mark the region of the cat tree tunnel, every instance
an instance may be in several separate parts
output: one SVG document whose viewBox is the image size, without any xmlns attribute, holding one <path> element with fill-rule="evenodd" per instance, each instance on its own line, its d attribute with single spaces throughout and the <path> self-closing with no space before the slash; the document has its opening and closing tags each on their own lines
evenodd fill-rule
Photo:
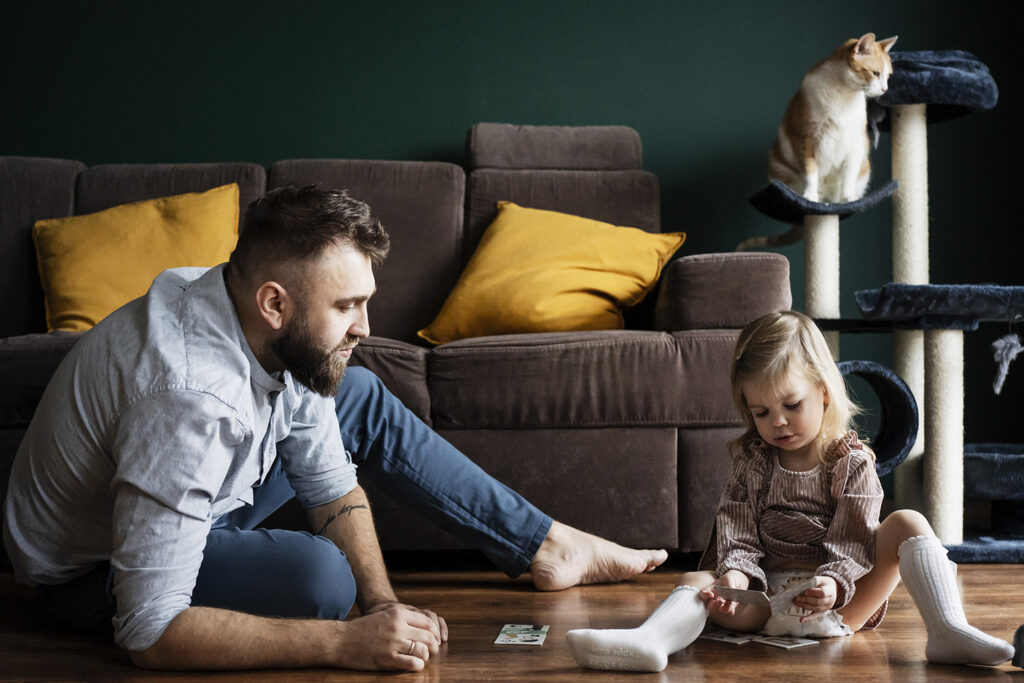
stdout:
<svg viewBox="0 0 1024 683">
<path fill-rule="evenodd" d="M 887 93 L 870 105 L 869 118 L 880 130 L 892 131 L 892 181 L 856 202 L 841 204 L 812 203 L 776 180 L 751 197 L 752 205 L 767 216 L 790 223 L 803 223 L 805 235 L 805 313 L 819 321 L 838 359 L 838 332 L 892 332 L 894 368 L 915 396 L 919 411 L 917 441 L 894 476 L 896 505 L 923 511 L 944 544 L 961 544 L 963 537 L 964 454 L 963 431 L 963 331 L 975 329 L 980 320 L 1014 320 L 1024 309 L 1004 306 L 999 314 L 992 312 L 990 296 L 1002 301 L 1017 294 L 1004 291 L 982 293 L 971 286 L 929 286 L 927 125 L 993 108 L 999 93 L 987 67 L 967 51 L 952 51 L 891 52 L 893 68 Z M 868 209 L 891 195 L 893 206 L 893 283 L 879 290 L 857 294 L 862 314 L 872 322 L 842 320 L 839 309 L 839 220 Z"/>
</svg>

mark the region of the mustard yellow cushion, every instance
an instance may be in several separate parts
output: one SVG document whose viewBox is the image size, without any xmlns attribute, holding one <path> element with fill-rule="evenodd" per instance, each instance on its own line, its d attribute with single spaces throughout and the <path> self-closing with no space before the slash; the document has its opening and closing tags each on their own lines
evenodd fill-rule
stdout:
<svg viewBox="0 0 1024 683">
<path fill-rule="evenodd" d="M 48 330 L 84 331 L 89 329 L 114 310 L 145 293 L 156 276 L 165 269 L 182 266 L 214 266 L 227 260 L 237 241 L 239 209 L 239 190 L 237 184 L 229 184 L 205 192 L 184 194 L 117 206 L 96 213 L 35 222 L 33 236 L 45 298 Z"/>
<path fill-rule="evenodd" d="M 468 265 L 434 321 L 417 335 L 433 344 L 441 344 L 464 338 L 489 335 L 534 332 L 615 329 L 623 327 L 622 309 L 637 304 L 655 284 L 664 265 L 685 240 L 685 233 L 658 234 L 551 211 L 521 207 L 511 202 L 498 202 L 499 214 L 488 228 Z"/>
</svg>

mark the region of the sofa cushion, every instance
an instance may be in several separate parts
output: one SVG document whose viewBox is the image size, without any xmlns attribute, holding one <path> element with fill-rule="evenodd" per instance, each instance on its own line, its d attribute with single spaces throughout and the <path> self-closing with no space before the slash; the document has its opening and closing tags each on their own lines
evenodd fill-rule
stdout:
<svg viewBox="0 0 1024 683">
<path fill-rule="evenodd" d="M 429 323 L 456 282 L 461 265 L 465 187 L 465 174 L 461 167 L 449 163 L 396 161 L 320 159 L 278 161 L 270 167 L 269 186 L 273 188 L 288 184 L 320 184 L 326 188 L 347 189 L 352 196 L 368 203 L 391 236 L 391 253 L 377 274 L 378 291 L 369 304 L 371 329 L 374 335 L 417 344 L 416 332 Z"/>
<path fill-rule="evenodd" d="M 26 427 L 31 419 L 46 387 L 61 361 L 80 337 L 82 333 L 56 332 L 0 338 L 0 427 Z"/>
<path fill-rule="evenodd" d="M 640 170 L 607 171 L 589 170 L 513 170 L 486 168 L 472 171 L 468 183 L 467 222 L 463 253 L 464 260 L 468 261 L 486 230 L 496 217 L 499 201 L 510 201 L 522 206 L 567 213 L 613 224 L 629 226 L 650 232 L 660 232 L 660 201 L 657 177 L 650 173 Z"/>
<path fill-rule="evenodd" d="M 478 123 L 471 127 L 467 135 L 466 152 L 468 166 L 472 169 L 492 167 L 510 169 L 574 169 L 611 170 L 640 169 L 642 164 L 642 148 L 640 136 L 635 129 L 625 126 L 551 126 L 517 125 L 497 123 Z"/>
<path fill-rule="evenodd" d="M 122 204 L 193 192 L 200 192 L 235 182 L 239 188 L 240 215 L 244 215 L 245 208 L 266 191 L 266 171 L 262 166 L 252 163 L 229 162 L 225 163 L 143 164 L 109 164 L 90 167 L 80 174 L 75 199 L 75 214 L 92 213 Z M 40 215 L 37 219 L 53 217 Z"/>
<path fill-rule="evenodd" d="M 525 497 L 545 513 L 566 524 L 631 547 L 675 547 L 677 536 L 677 471 L 676 430 L 671 428 L 609 428 L 605 429 L 495 430 L 438 430 L 441 435 L 491 475 Z M 371 499 L 381 541 L 384 550 L 449 549 L 463 547 L 449 535 L 386 494 L 371 481 L 362 482 Z"/>
<path fill-rule="evenodd" d="M 25 157 L 0 157 L 0 271 L 3 275 L 4 291 L 4 303 L 0 313 L 0 338 L 45 331 L 44 301 L 31 233 L 32 226 L 38 219 L 68 216 L 73 210 L 76 177 L 86 168 L 80 161 Z"/>
<path fill-rule="evenodd" d="M 237 184 L 233 183 L 199 193 L 191 193 L 121 205 L 91 214 L 37 221 L 33 235 L 46 302 L 48 330 L 86 331 L 124 304 L 146 293 L 156 276 L 168 268 L 187 266 L 212 267 L 227 260 L 237 242 L 239 213 Z"/>
<path fill-rule="evenodd" d="M 376 374 L 382 381 L 387 389 L 418 417 L 429 425 L 431 421 L 430 414 L 430 401 L 427 389 L 427 350 L 404 342 L 372 336 L 361 341 L 353 352 L 351 362 L 352 366 L 361 366 Z"/>
<path fill-rule="evenodd" d="M 704 330 L 672 333 L 624 330 L 513 335 L 466 339 L 435 348 L 428 357 L 428 373 L 433 421 L 435 428 L 532 428 L 644 426 L 725 426 L 739 424 L 731 399 L 728 381 L 730 358 L 739 330 Z"/>
<path fill-rule="evenodd" d="M 685 330 L 715 328 L 741 328 L 754 319 L 772 312 L 791 309 L 792 300 L 789 283 L 789 260 L 782 254 L 758 252 L 687 255 L 675 260 L 665 268 L 662 276 L 654 313 L 653 328 L 661 330 Z"/>
<path fill-rule="evenodd" d="M 464 338 L 498 334 L 557 331 L 616 329 L 623 328 L 622 310 L 638 303 L 656 283 L 662 268 L 686 237 L 680 233 L 654 234 L 561 213 L 522 207 L 510 202 L 500 202 L 498 214 L 436 319 L 418 335 L 436 345 Z"/>
</svg>

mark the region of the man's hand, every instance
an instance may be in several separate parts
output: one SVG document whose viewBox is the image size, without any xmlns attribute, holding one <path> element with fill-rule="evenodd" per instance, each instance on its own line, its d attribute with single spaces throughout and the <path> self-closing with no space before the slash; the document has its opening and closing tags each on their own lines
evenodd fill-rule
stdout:
<svg viewBox="0 0 1024 683">
<path fill-rule="evenodd" d="M 398 602 L 390 602 L 375 605 L 366 611 L 364 615 L 376 614 L 394 607 L 398 607 L 420 613 L 430 619 L 433 625 L 432 632 L 439 642 L 443 643 L 448 641 L 448 628 L 444 619 L 432 611 L 420 609 L 410 605 L 406 605 Z"/>
<path fill-rule="evenodd" d="M 342 637 L 337 641 L 336 665 L 347 669 L 417 671 L 422 670 L 429 658 L 438 652 L 442 640 L 439 636 L 439 626 L 437 620 L 444 624 L 443 620 L 429 612 L 422 612 L 401 604 L 395 603 L 375 607 L 367 615 L 338 624 L 343 627 Z M 446 640 L 447 629 L 445 625 L 444 630 Z"/>
<path fill-rule="evenodd" d="M 704 602 L 709 611 L 730 615 L 734 615 L 738 604 L 734 601 L 728 600 L 718 595 L 714 590 L 714 585 L 703 588 L 698 595 Z M 715 584 L 740 589 L 748 589 L 750 581 L 748 576 L 737 570 L 729 570 L 716 580 Z"/>
<path fill-rule="evenodd" d="M 794 598 L 793 606 L 808 610 L 812 613 L 801 617 L 800 621 L 804 622 L 826 612 L 834 606 L 837 598 L 837 585 L 833 577 L 823 576 L 815 576 L 816 585 L 806 590 Z"/>
<path fill-rule="evenodd" d="M 436 622 L 423 613 L 403 605 L 394 604 L 380 608 L 377 612 L 348 621 L 325 619 L 288 619 L 264 617 L 210 607 L 189 607 L 174 619 L 154 645 L 144 651 L 129 653 L 134 663 L 145 668 L 182 670 L 335 667 L 366 670 L 420 671 L 440 647 Z"/>
</svg>

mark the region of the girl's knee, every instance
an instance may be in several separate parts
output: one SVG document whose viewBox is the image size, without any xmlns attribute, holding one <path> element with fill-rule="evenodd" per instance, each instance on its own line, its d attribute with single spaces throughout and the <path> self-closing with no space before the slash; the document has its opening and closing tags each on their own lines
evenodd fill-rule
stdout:
<svg viewBox="0 0 1024 683">
<path fill-rule="evenodd" d="M 919 535 L 933 536 L 934 532 L 926 518 L 920 513 L 914 510 L 902 509 L 890 513 L 880 525 L 878 532 L 894 536 L 901 540 Z"/>
</svg>

